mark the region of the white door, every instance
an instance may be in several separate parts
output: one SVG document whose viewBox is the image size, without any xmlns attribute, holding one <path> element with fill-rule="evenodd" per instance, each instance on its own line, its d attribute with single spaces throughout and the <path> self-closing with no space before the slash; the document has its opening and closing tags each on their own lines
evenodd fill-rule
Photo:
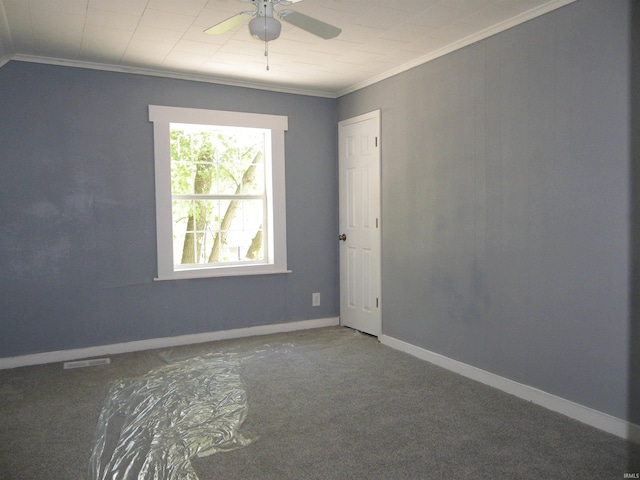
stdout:
<svg viewBox="0 0 640 480">
<path fill-rule="evenodd" d="M 375 111 L 370 113 L 339 122 L 339 216 L 340 272 L 340 320 L 342 325 L 377 336 L 381 334 L 381 261 L 380 174 L 380 111 Z"/>
</svg>

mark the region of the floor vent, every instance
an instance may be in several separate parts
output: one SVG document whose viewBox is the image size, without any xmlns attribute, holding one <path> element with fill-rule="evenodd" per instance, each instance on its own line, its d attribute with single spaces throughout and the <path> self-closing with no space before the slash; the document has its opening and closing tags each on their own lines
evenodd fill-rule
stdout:
<svg viewBox="0 0 640 480">
<path fill-rule="evenodd" d="M 104 358 L 100 359 L 96 359 L 66 362 L 62 365 L 64 369 L 69 369 L 86 367 L 110 364 L 110 358 Z"/>
</svg>

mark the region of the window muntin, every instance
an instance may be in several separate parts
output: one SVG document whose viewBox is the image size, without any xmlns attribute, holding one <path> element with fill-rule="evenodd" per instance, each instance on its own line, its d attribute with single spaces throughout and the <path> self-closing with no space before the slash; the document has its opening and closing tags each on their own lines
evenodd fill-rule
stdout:
<svg viewBox="0 0 640 480">
<path fill-rule="evenodd" d="M 171 182 L 172 202 L 174 269 L 193 268 L 197 266 L 216 266 L 221 264 L 260 263 L 264 260 L 264 243 L 263 226 L 267 221 L 265 177 L 264 170 L 271 162 L 267 139 L 269 132 L 263 129 L 170 123 L 171 158 Z"/>
<path fill-rule="evenodd" d="M 158 279 L 286 272 L 286 225 L 284 179 L 284 132 L 287 126 L 287 117 L 171 107 L 149 106 L 149 117 L 154 123 L 154 144 L 156 163 L 156 203 L 158 251 Z"/>
</svg>

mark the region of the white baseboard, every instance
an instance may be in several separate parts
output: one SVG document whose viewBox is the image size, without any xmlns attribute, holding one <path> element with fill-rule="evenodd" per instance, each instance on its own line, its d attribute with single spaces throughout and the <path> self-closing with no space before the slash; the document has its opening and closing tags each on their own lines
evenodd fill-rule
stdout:
<svg viewBox="0 0 640 480">
<path fill-rule="evenodd" d="M 327 318 L 276 324 L 258 326 L 228 330 L 145 340 L 100 346 L 11 357 L 0 358 L 0 370 L 25 366 L 69 361 L 93 357 L 133 352 L 153 349 L 195 344 L 221 340 L 279 333 L 339 325 L 339 317 Z"/>
<path fill-rule="evenodd" d="M 527 385 L 519 383 L 514 381 L 430 351 L 385 335 L 380 335 L 379 340 L 383 344 L 469 378 L 536 404 L 601 430 L 625 439 L 640 443 L 640 426 L 598 411 Z"/>
</svg>

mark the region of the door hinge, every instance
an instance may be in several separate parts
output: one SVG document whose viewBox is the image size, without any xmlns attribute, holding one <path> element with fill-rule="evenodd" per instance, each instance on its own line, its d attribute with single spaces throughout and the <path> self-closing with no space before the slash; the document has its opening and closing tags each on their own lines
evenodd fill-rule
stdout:
<svg viewBox="0 0 640 480">
<path fill-rule="evenodd" d="M 376 218 L 376 228 L 379 228 L 378 222 L 378 218 Z"/>
<path fill-rule="evenodd" d="M 375 145 L 377 148 L 378 144 L 378 138 L 376 135 L 375 140 Z"/>
<path fill-rule="evenodd" d="M 376 298 L 376 308 L 379 308 L 379 298 Z"/>
</svg>

